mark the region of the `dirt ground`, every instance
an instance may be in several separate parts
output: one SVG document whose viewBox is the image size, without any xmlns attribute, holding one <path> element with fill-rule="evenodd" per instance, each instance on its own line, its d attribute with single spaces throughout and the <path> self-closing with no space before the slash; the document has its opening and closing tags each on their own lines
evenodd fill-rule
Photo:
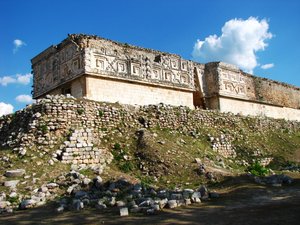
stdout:
<svg viewBox="0 0 300 225">
<path fill-rule="evenodd" d="M 18 211 L 14 213 L 0 216 L 0 224 L 61 224 L 140 224 L 185 224 L 214 225 L 232 225 L 236 224 L 251 225 L 281 225 L 300 224 L 300 180 L 298 176 L 291 185 L 279 187 L 262 186 L 255 184 L 248 176 L 241 176 L 243 177 L 231 178 L 216 189 L 220 194 L 220 198 L 210 200 L 199 204 L 186 207 L 181 207 L 174 210 L 164 210 L 155 215 L 146 216 L 141 214 L 131 215 L 127 217 L 119 217 L 117 209 L 105 212 L 94 209 L 87 209 L 79 212 L 71 211 L 60 213 L 55 212 L 53 202 L 44 207 L 23 211 Z"/>
</svg>

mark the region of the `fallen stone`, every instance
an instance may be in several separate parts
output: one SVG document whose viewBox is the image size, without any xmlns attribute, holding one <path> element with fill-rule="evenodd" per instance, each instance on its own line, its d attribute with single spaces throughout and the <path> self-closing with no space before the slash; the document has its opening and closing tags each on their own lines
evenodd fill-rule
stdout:
<svg viewBox="0 0 300 225">
<path fill-rule="evenodd" d="M 0 209 L 4 209 L 12 204 L 8 201 L 0 201 Z"/>
<path fill-rule="evenodd" d="M 107 208 L 106 204 L 105 204 L 100 201 L 98 201 L 97 205 L 96 203 L 96 208 L 102 210 L 102 209 L 106 209 Z"/>
<path fill-rule="evenodd" d="M 146 207 L 150 206 L 151 202 L 150 200 L 146 200 L 142 202 L 137 206 L 142 207 Z"/>
<path fill-rule="evenodd" d="M 170 200 L 167 202 L 168 208 L 173 209 L 171 208 L 176 208 L 177 206 L 177 201 L 175 200 Z"/>
<path fill-rule="evenodd" d="M 185 205 L 188 205 L 192 204 L 191 199 L 189 198 L 185 199 L 184 198 Z"/>
<path fill-rule="evenodd" d="M 49 189 L 53 189 L 59 186 L 58 184 L 54 183 L 49 183 L 45 186 Z"/>
<path fill-rule="evenodd" d="M 10 193 L 9 196 L 10 198 L 14 198 L 18 196 L 17 192 L 14 191 Z"/>
<path fill-rule="evenodd" d="M 159 211 L 160 209 L 160 205 L 158 204 L 154 204 L 153 206 L 152 204 L 152 209 L 155 211 Z"/>
<path fill-rule="evenodd" d="M 128 208 L 126 207 L 122 207 L 124 208 L 120 208 L 120 214 L 121 218 L 123 216 L 128 216 L 129 215 Z"/>
<path fill-rule="evenodd" d="M 19 208 L 21 209 L 25 209 L 32 208 L 36 203 L 37 202 L 32 199 L 27 199 L 25 200 L 24 200 L 20 203 Z"/>
<path fill-rule="evenodd" d="M 24 175 L 25 174 L 25 170 L 23 169 L 17 169 L 13 170 L 9 170 L 5 172 L 5 176 L 8 177 L 20 177 Z"/>
<path fill-rule="evenodd" d="M 114 206 L 116 204 L 116 200 L 115 197 L 111 197 L 108 202 L 108 203 L 110 206 Z"/>
<path fill-rule="evenodd" d="M 25 156 L 26 154 L 26 149 L 22 149 L 19 153 L 21 156 Z"/>
<path fill-rule="evenodd" d="M 181 200 L 177 200 L 177 206 L 179 207 L 183 205 L 185 205 L 185 200 L 183 199 L 179 199 Z"/>
<path fill-rule="evenodd" d="M 168 199 L 166 198 L 164 199 L 163 199 L 158 202 L 161 209 L 163 209 L 168 203 Z"/>
<path fill-rule="evenodd" d="M 127 204 L 123 201 L 116 201 L 116 206 L 119 207 L 123 207 Z"/>
<path fill-rule="evenodd" d="M 64 211 L 65 208 L 64 205 L 59 206 L 57 209 L 56 207 L 56 212 L 60 213 Z"/>
<path fill-rule="evenodd" d="M 6 194 L 3 192 L 1 192 L 0 195 L 0 201 L 2 201 L 6 200 Z"/>
<path fill-rule="evenodd" d="M 43 186 L 39 188 L 38 191 L 44 193 L 46 193 L 48 191 L 48 187 L 44 186 Z"/>
<path fill-rule="evenodd" d="M 6 208 L 6 213 L 13 213 L 13 209 L 11 208 Z"/>
<path fill-rule="evenodd" d="M 87 178 L 84 178 L 82 182 L 83 184 L 87 186 L 88 185 L 92 182 L 91 179 Z"/>
<path fill-rule="evenodd" d="M 195 163 L 200 164 L 202 163 L 200 158 L 195 158 Z"/>
<path fill-rule="evenodd" d="M 11 181 L 6 181 L 4 182 L 4 186 L 12 188 L 15 188 L 19 182 L 19 180 L 9 180 Z"/>
</svg>

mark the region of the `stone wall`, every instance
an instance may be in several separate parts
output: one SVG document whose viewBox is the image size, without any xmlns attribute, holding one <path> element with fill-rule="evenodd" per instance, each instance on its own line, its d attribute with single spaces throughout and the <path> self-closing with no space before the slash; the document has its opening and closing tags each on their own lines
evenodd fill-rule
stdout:
<svg viewBox="0 0 300 225">
<path fill-rule="evenodd" d="M 86 95 L 88 99 L 105 102 L 117 102 L 125 104 L 138 105 L 158 104 L 161 103 L 170 104 L 176 106 L 181 106 L 179 105 L 187 106 L 193 109 L 193 93 L 188 90 L 185 91 L 180 89 L 178 90 L 171 88 L 162 87 L 158 86 L 150 86 L 147 84 L 140 84 L 124 82 L 121 82 L 117 80 L 104 79 L 100 79 L 97 77 L 90 77 L 90 76 L 86 78 L 87 95 Z"/>
<path fill-rule="evenodd" d="M 194 91 L 194 67 L 192 62 L 184 59 L 177 55 L 128 45 L 115 42 L 98 37 L 83 35 L 71 35 L 57 46 L 52 46 L 32 59 L 32 65 L 34 76 L 34 98 L 40 97 L 52 90 L 83 74 L 88 74 L 98 76 L 108 76 L 117 79 L 125 79 L 129 81 L 141 81 L 146 83 L 186 89 Z M 80 96 L 83 97 L 84 93 Z"/>
<path fill-rule="evenodd" d="M 47 94 L 54 89 L 59 87 L 61 89 L 62 85 L 63 85 L 77 77 L 83 74 L 85 65 L 84 56 L 84 51 L 77 51 L 77 46 L 70 42 L 64 41 L 60 45 L 54 46 L 50 46 L 49 48 L 38 55 L 31 60 L 32 64 L 32 68 L 34 76 L 33 82 L 34 86 L 33 93 L 33 97 L 37 98 L 46 94 Z"/>
<path fill-rule="evenodd" d="M 184 59 L 177 55 L 153 50 L 136 47 L 126 44 L 122 44 L 99 38 L 92 39 L 91 37 L 86 45 L 85 52 L 86 61 L 85 70 L 86 74 L 106 75 L 118 78 L 126 78 L 126 80 L 139 81 L 158 84 L 163 84 L 169 86 L 181 87 L 193 90 L 194 86 L 193 72 L 194 68 L 192 62 Z"/>
<path fill-rule="evenodd" d="M 300 110 L 284 107 L 274 105 L 262 104 L 263 103 L 245 101 L 237 99 L 222 97 L 219 98 L 220 110 L 223 112 L 231 112 L 235 114 L 246 115 L 263 116 L 280 119 L 295 120 L 300 121 Z"/>
<path fill-rule="evenodd" d="M 37 103 L 13 114 L 4 116 L 0 118 L 0 147 L 13 149 L 17 154 L 26 155 L 27 149 L 43 151 L 48 154 L 54 153 L 53 157 L 57 160 L 61 160 L 67 163 L 101 163 L 112 158 L 107 150 L 103 148 L 102 141 L 105 134 L 125 128 L 136 129 L 145 128 L 168 129 L 189 135 L 195 136 L 205 128 L 217 127 L 221 134 L 207 134 L 208 141 L 211 141 L 212 148 L 219 154 L 225 157 L 235 157 L 235 151 L 231 142 L 238 137 L 241 127 L 246 127 L 252 131 L 263 132 L 273 130 L 300 130 L 300 124 L 296 122 L 263 118 L 255 118 L 239 116 L 201 109 L 191 110 L 187 107 L 175 107 L 162 104 L 136 107 L 114 104 L 108 104 L 99 102 L 69 98 L 62 96 L 47 96 L 47 98 L 37 100 Z M 230 127 L 231 134 L 223 133 Z"/>
<path fill-rule="evenodd" d="M 223 63 L 209 63 L 205 65 L 205 73 L 207 86 L 213 87 L 207 91 L 207 96 L 206 96 L 209 108 L 218 109 L 223 112 L 228 112 L 237 113 L 245 115 L 266 116 L 276 118 L 283 118 L 291 120 L 299 120 L 300 111 L 298 110 L 300 107 L 300 89 L 296 87 L 287 84 L 281 83 L 263 78 L 253 76 L 245 73 L 236 67 L 235 66 Z"/>
<path fill-rule="evenodd" d="M 210 109 L 217 109 L 223 112 L 241 113 L 245 115 L 258 115 L 295 120 L 299 120 L 300 98 L 300 88 L 247 74 L 235 66 L 220 62 L 203 64 L 186 60 L 177 55 L 115 42 L 95 36 L 73 34 L 56 46 L 52 46 L 32 59 L 32 65 L 34 76 L 34 98 L 39 98 L 49 94 L 71 94 L 77 98 L 85 98 L 100 101 L 143 105 L 163 103 L 177 106 L 182 105 L 192 108 L 196 107 Z"/>
<path fill-rule="evenodd" d="M 213 93 L 210 94 L 214 96 L 217 92 L 221 96 L 229 97 L 239 99 L 255 102 L 263 104 L 270 105 L 299 109 L 300 107 L 300 89 L 291 85 L 286 84 L 264 78 L 256 77 L 245 73 L 236 67 L 235 66 L 223 63 L 210 63 L 206 65 L 208 71 L 212 71 L 213 77 L 219 81 L 213 80 L 210 86 L 213 86 L 213 82 L 215 82 L 215 86 L 219 88 L 218 90 L 213 89 Z M 208 81 L 212 75 L 208 74 Z"/>
</svg>

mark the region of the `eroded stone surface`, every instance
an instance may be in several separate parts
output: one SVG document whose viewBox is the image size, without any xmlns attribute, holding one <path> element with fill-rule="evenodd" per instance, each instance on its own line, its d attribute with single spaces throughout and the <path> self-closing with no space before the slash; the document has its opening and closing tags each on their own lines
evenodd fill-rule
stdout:
<svg viewBox="0 0 300 225">
<path fill-rule="evenodd" d="M 34 98 L 39 98 L 48 94 L 71 94 L 77 98 L 86 98 L 98 101 L 117 102 L 134 105 L 143 105 L 164 103 L 179 106 L 197 107 L 209 109 L 217 109 L 223 112 L 231 112 L 236 114 L 264 116 L 294 120 L 299 120 L 300 116 L 300 89 L 294 86 L 263 78 L 253 76 L 244 72 L 235 66 L 220 62 L 203 64 L 184 59 L 177 55 L 115 42 L 100 37 L 78 34 L 71 34 L 57 46 L 51 46 L 32 59 L 32 65 L 34 77 Z M 37 113 L 36 117 L 41 116 Z"/>
</svg>

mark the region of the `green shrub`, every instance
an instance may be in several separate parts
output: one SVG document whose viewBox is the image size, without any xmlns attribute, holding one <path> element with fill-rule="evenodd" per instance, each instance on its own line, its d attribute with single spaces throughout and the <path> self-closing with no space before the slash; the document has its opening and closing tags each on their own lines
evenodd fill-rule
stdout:
<svg viewBox="0 0 300 225">
<path fill-rule="evenodd" d="M 104 114 L 105 113 L 101 110 L 99 110 L 98 113 L 99 117 L 102 117 Z"/>
<path fill-rule="evenodd" d="M 119 143 L 115 143 L 113 149 L 116 150 L 121 150 L 121 145 Z"/>
<path fill-rule="evenodd" d="M 124 172 L 126 173 L 130 171 L 133 171 L 134 167 L 133 163 L 129 161 L 127 161 L 125 162 L 119 166 L 119 169 Z"/>
<path fill-rule="evenodd" d="M 8 201 L 11 203 L 18 203 L 19 202 L 19 198 L 17 197 L 8 197 L 7 200 Z"/>
<path fill-rule="evenodd" d="M 46 124 L 45 124 L 40 124 L 38 128 L 38 130 L 45 134 L 46 132 L 47 134 L 48 128 Z"/>
<path fill-rule="evenodd" d="M 248 170 L 252 175 L 257 176 L 264 176 L 269 173 L 269 169 L 268 169 L 263 166 L 258 162 L 255 162 L 255 163 L 249 166 L 248 169 Z"/>
<path fill-rule="evenodd" d="M 85 110 L 83 108 L 79 108 L 78 110 L 77 108 L 77 112 L 80 116 L 81 115 L 83 114 Z"/>
</svg>

